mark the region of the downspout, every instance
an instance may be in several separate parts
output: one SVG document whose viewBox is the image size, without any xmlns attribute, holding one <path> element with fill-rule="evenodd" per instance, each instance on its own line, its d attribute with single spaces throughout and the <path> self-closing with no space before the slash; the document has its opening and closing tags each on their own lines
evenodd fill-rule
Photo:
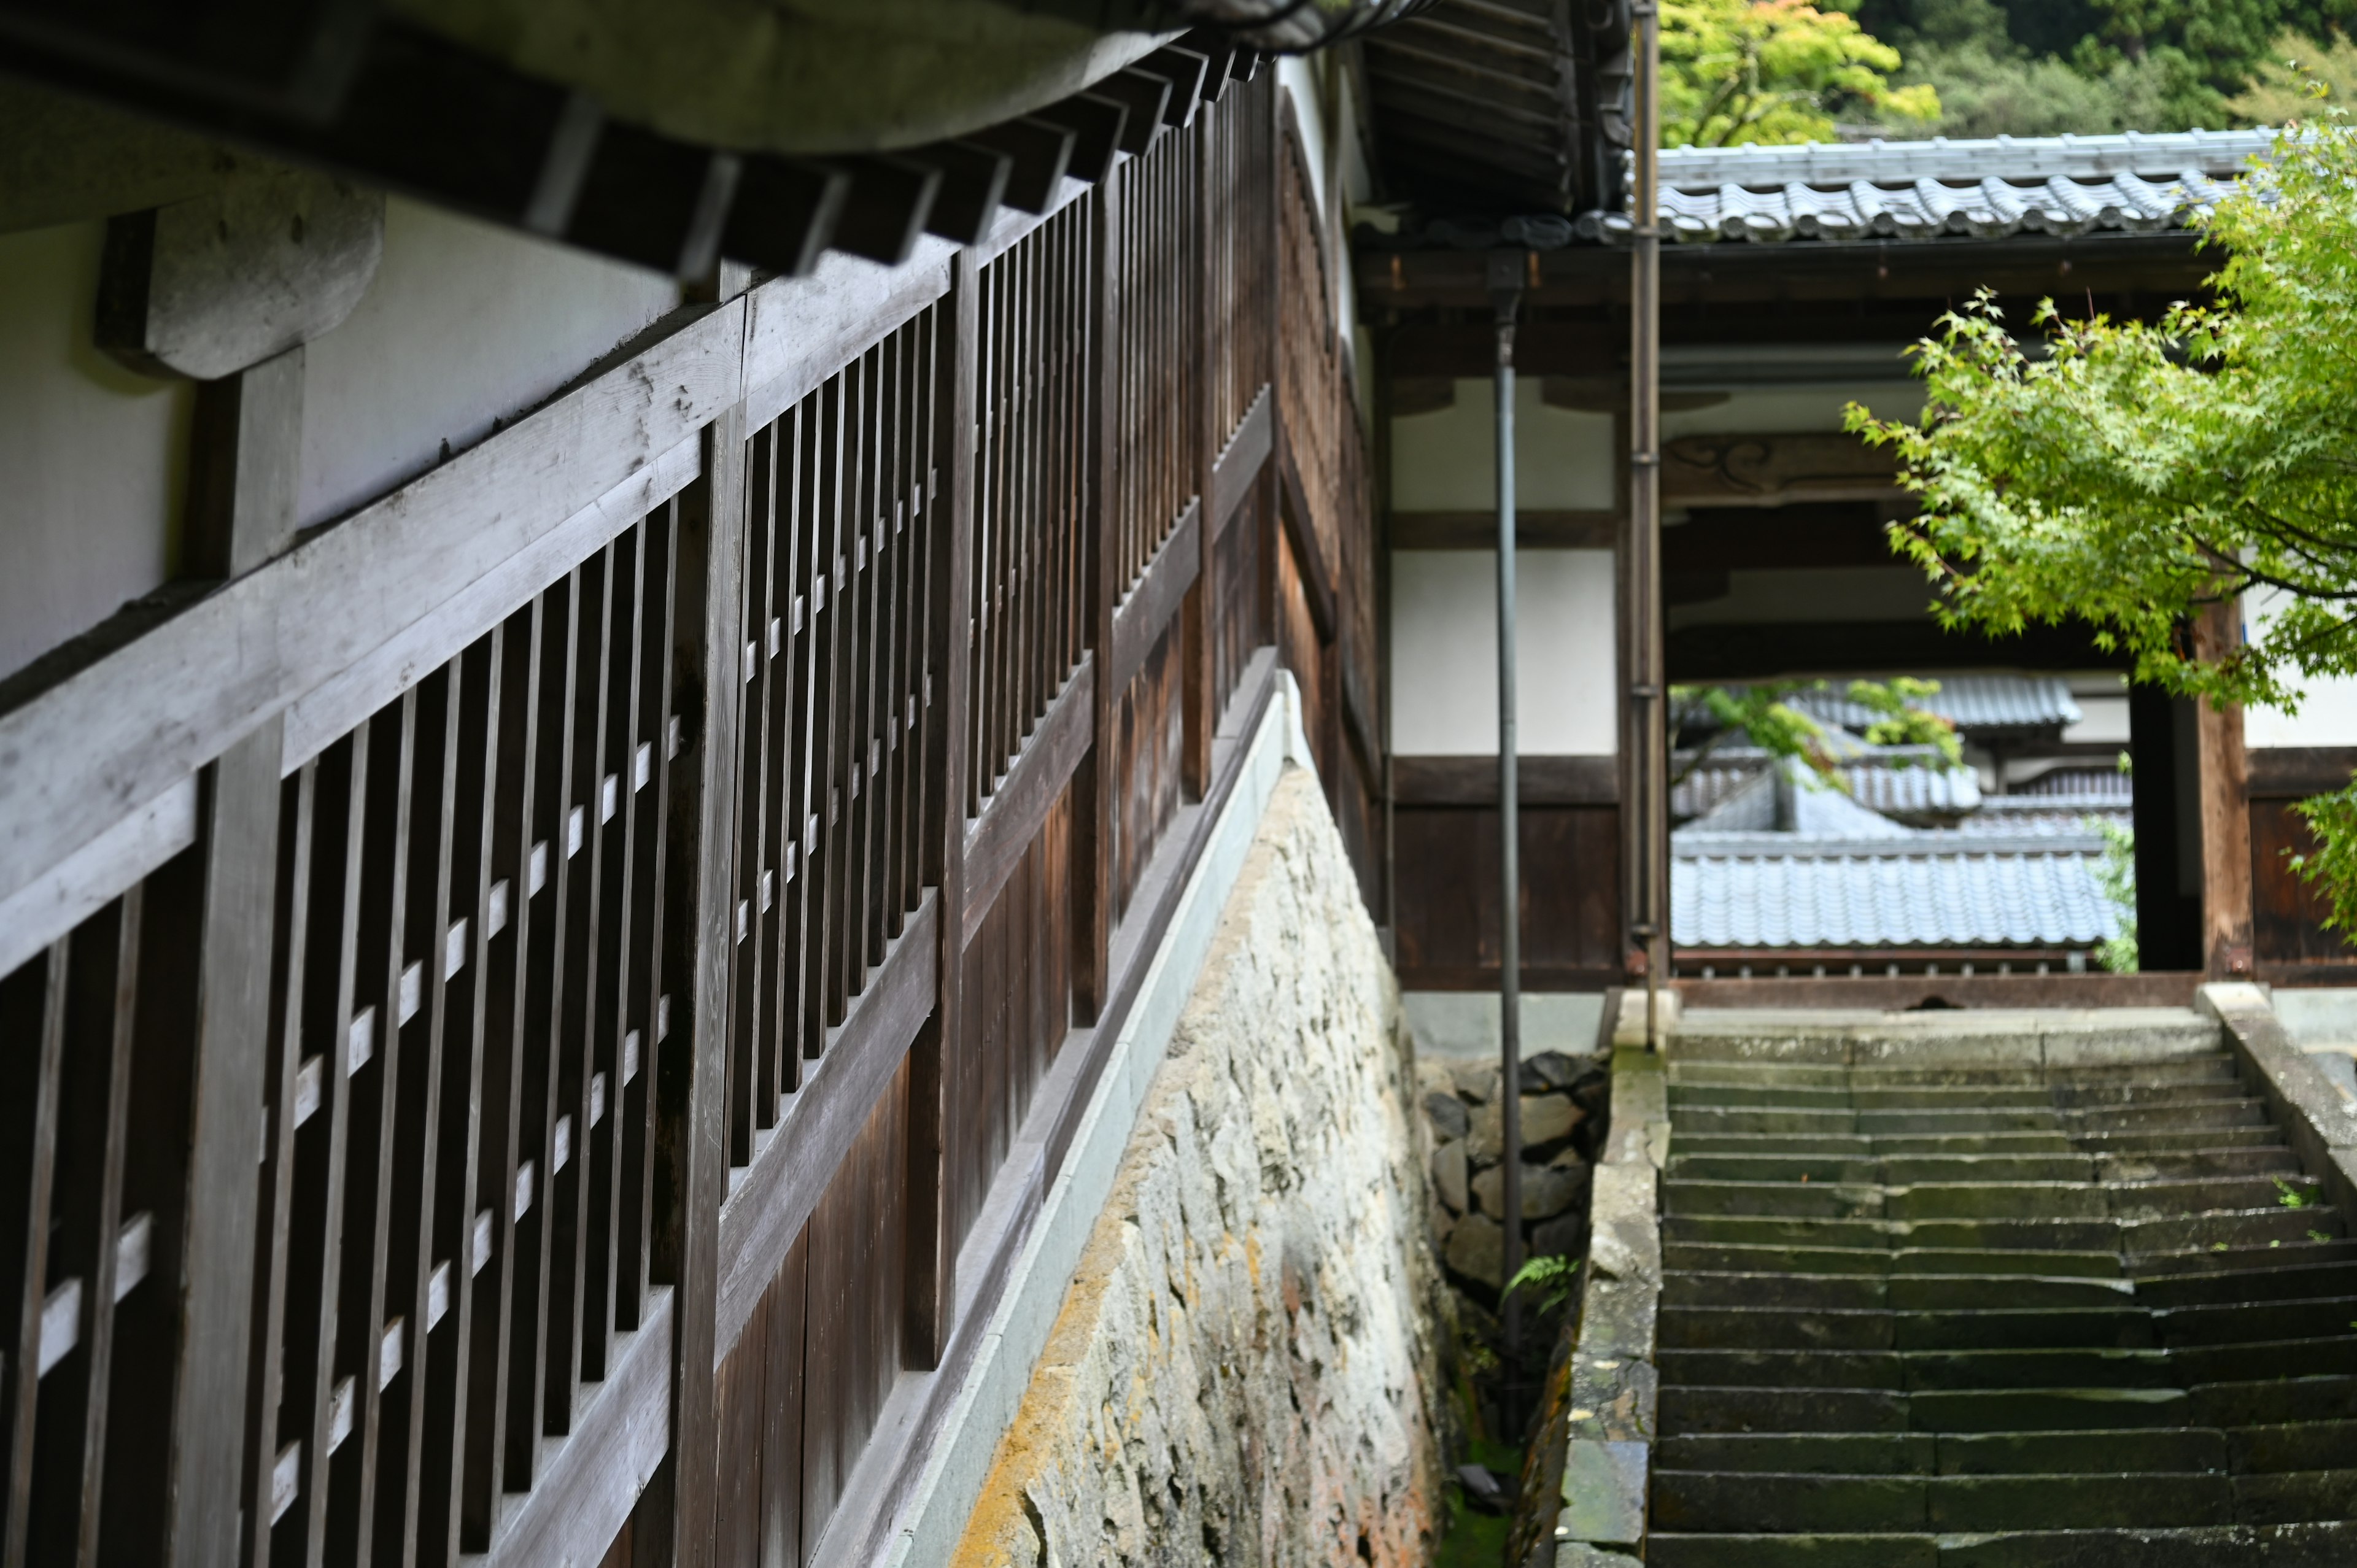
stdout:
<svg viewBox="0 0 2357 1568">
<path fill-rule="evenodd" d="M 1523 286 L 1524 252 L 1501 250 L 1489 255 L 1488 284 L 1494 312 L 1497 348 L 1494 372 L 1496 445 L 1499 739 L 1498 753 L 1501 869 L 1501 1089 L 1502 1197 L 1504 1240 L 1502 1280 L 1510 1283 L 1522 1268 L 1519 1083 L 1520 913 L 1517 703 L 1516 531 L 1514 422 L 1514 333 Z M 1502 1302 L 1505 1337 L 1510 1352 L 1519 1347 L 1520 1305 L 1509 1294 Z"/>
<path fill-rule="evenodd" d="M 1638 886 L 1631 933 L 1645 959 L 1647 1049 L 1660 1046 L 1660 989 L 1669 957 L 1666 806 L 1666 671 L 1661 610 L 1661 509 L 1659 431 L 1660 263 L 1658 150 L 1660 139 L 1658 0 L 1637 0 L 1631 10 L 1639 28 L 1635 63 L 1631 201 L 1631 606 L 1633 649 L 1631 693 L 1639 752 L 1631 769 L 1635 796 Z"/>
</svg>

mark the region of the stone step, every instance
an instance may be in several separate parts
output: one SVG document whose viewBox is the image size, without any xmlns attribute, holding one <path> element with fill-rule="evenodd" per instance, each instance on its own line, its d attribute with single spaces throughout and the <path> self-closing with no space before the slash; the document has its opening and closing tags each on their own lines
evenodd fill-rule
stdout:
<svg viewBox="0 0 2357 1568">
<path fill-rule="evenodd" d="M 2097 1155 L 2076 1153 L 1914 1155 L 1865 1157 L 1846 1154 L 1782 1153 L 1764 1154 L 1673 1152 L 1668 1174 L 1676 1180 L 1825 1182 L 1897 1186 L 1998 1181 L 2095 1184 L 2190 1179 L 2222 1176 L 2276 1174 L 2297 1176 L 2300 1166 L 2287 1145 L 2280 1144 L 2141 1154 Z"/>
<path fill-rule="evenodd" d="M 2007 1273 L 2063 1274 L 2089 1277 L 2126 1277 L 2123 1261 L 2116 1251 L 2095 1251 L 1900 1249 L 1834 1246 L 1790 1247 L 1738 1243 L 1671 1242 L 1664 1247 L 1664 1265 L 1667 1270 L 1694 1273 Z"/>
<path fill-rule="evenodd" d="M 2233 1469 L 2233 1434 L 2209 1429 L 2110 1429 L 2093 1431 L 1975 1434 L 1914 1433 L 1889 1434 L 1729 1434 L 1688 1435 L 1664 1440 L 1656 1463 L 1664 1469 L 1804 1474 L 1975 1474 L 2224 1472 Z"/>
<path fill-rule="evenodd" d="M 1816 1532 L 1797 1535 L 1654 1534 L 1647 1540 L 1647 1568 L 2346 1568 L 2357 1560 L 2357 1523 L 2335 1521 L 2288 1525 L 1986 1532 L 1943 1537 L 1928 1533 L 1848 1535 Z"/>
<path fill-rule="evenodd" d="M 2223 1424 L 2201 1418 L 2204 1407 L 2194 1389 L 2094 1387 L 1996 1390 L 1922 1390 L 1664 1384 L 1660 1392 L 1660 1427 L 1664 1437 L 1693 1433 L 1793 1432 L 1838 1433 L 1989 1433 L 2068 1431 L 2128 1427 L 2164 1428 Z M 2256 1409 L 2265 1403 L 2255 1393 L 2237 1396 Z M 2233 1399 L 2211 1402 L 2221 1411 L 2235 1408 Z M 2330 1418 L 2300 1412 L 2286 1420 Z"/>
<path fill-rule="evenodd" d="M 1829 1351 L 1812 1349 L 1664 1349 L 1657 1352 L 1663 1377 L 1674 1382 L 1715 1387 L 1877 1389 L 1909 1393 L 2056 1388 L 2181 1388 L 2185 1373 L 2165 1350 L 2039 1348 L 2018 1350 L 1945 1351 Z"/>
<path fill-rule="evenodd" d="M 1675 1112 L 1702 1109 L 1900 1111 L 1940 1112 L 1981 1109 L 2111 1109 L 2154 1105 L 2235 1103 L 2251 1098 L 2240 1082 L 2228 1079 L 2205 1079 L 2172 1083 L 2136 1081 L 2088 1082 L 2062 1080 L 1970 1085 L 1867 1083 L 1857 1080 L 1813 1084 L 1755 1082 L 1712 1083 L 1672 1080 L 1667 1101 Z"/>
<path fill-rule="evenodd" d="M 2066 1519 L 2080 1528 L 2180 1527 L 2237 1523 L 2236 1482 L 2226 1476 L 2201 1471 L 2111 1474 L 1872 1476 L 1792 1475 L 1655 1469 L 1651 1488 L 1652 1519 L 1658 1529 L 1674 1532 L 1966 1532 L 2036 1528 Z"/>
<path fill-rule="evenodd" d="M 2299 1208 L 2274 1208 L 2145 1219 L 1815 1219 L 1792 1216 L 1668 1214 L 1662 1222 L 1664 1241 L 1956 1249 L 2108 1251 L 2136 1256 L 2215 1250 L 2291 1248 L 2319 1235 L 2337 1240 L 2346 1232 L 2336 1208 L 2309 1205 Z"/>
<path fill-rule="evenodd" d="M 1671 1086 L 1846 1087 L 1854 1084 L 1878 1088 L 1975 1086 L 1992 1087 L 2131 1084 L 2240 1083 L 2235 1059 L 2222 1051 L 2153 1062 L 2112 1064 L 2095 1063 L 2059 1067 L 1960 1063 L 1914 1066 L 1881 1063 L 1846 1067 L 1835 1065 L 1689 1059 L 1673 1056 L 1665 1066 Z"/>
<path fill-rule="evenodd" d="M 1953 1310 L 1977 1307 L 2146 1305 L 2129 1279 L 2081 1275 L 1831 1273 L 1827 1273 L 1672 1271 L 1664 1273 L 1663 1305 L 1746 1305 L 1823 1309 Z"/>
<path fill-rule="evenodd" d="M 1803 1216 L 1821 1219 L 2140 1220 L 2262 1209 L 2271 1203 L 2287 1209 L 2321 1208 L 2321 1185 L 2305 1174 L 2270 1174 L 2114 1183 L 2019 1181 L 1925 1183 L 1900 1186 L 1864 1183 L 1697 1180 L 1675 1173 L 1661 1184 L 1663 1213 L 1670 1218 L 1695 1215 Z"/>
<path fill-rule="evenodd" d="M 1658 1329 L 1662 1348 L 1841 1349 L 1853 1350 L 2062 1348 L 2159 1348 L 2156 1315 L 2134 1306 L 2065 1307 L 2028 1310 L 1900 1311 L 1797 1309 L 1773 1306 L 1664 1306 L 1660 1309 Z"/>
<path fill-rule="evenodd" d="M 2149 1305 L 2169 1306 L 2309 1299 L 2336 1295 L 2357 1295 L 2357 1260 L 2197 1273 L 2140 1274 L 2136 1281 L 2136 1298 Z"/>
</svg>

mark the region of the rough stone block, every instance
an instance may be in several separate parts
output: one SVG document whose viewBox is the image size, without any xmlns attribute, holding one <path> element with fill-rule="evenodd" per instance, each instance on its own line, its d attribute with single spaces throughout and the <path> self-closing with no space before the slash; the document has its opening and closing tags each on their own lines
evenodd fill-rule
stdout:
<svg viewBox="0 0 2357 1568">
<path fill-rule="evenodd" d="M 1640 1359 L 1580 1350 L 1573 1358 L 1568 1396 L 1567 1430 L 1571 1436 L 1599 1441 L 1641 1442 L 1649 1440 L 1654 1433 L 1659 1396 L 1659 1373 L 1652 1363 Z"/>
<path fill-rule="evenodd" d="M 2120 1021 L 2096 1017 L 2047 1025 L 2041 1031 L 2046 1065 L 2059 1067 L 2187 1059 L 2214 1053 L 2221 1046 L 2219 1025 L 2210 1020 L 2179 1015 L 2163 1019 Z"/>
<path fill-rule="evenodd" d="M 1424 1101 L 1426 1115 L 1437 1138 L 1445 1140 L 1464 1138 L 1469 1130 L 1469 1116 L 1464 1102 L 1454 1095 L 1435 1092 L 1426 1095 Z"/>
<path fill-rule="evenodd" d="M 1500 1289 L 1503 1282 L 1504 1232 L 1497 1221 L 1482 1214 L 1467 1214 L 1451 1230 L 1445 1254 L 1448 1267 L 1463 1276 Z"/>
<path fill-rule="evenodd" d="M 1641 1442 L 1599 1442 L 1576 1438 L 1568 1444 L 1562 1488 L 1565 1507 L 1557 1521 L 1557 1540 L 1600 1545 L 1638 1545 L 1644 1534 L 1649 1445 Z"/>
<path fill-rule="evenodd" d="M 1465 1144 L 1461 1139 L 1444 1144 L 1433 1153 L 1431 1166 L 1434 1186 L 1442 1202 L 1457 1214 L 1468 1211 L 1468 1167 Z"/>
<path fill-rule="evenodd" d="M 1589 1188 L 1589 1175 L 1587 1166 L 1524 1165 L 1522 1171 L 1521 1194 L 1522 1219 L 1528 1220 L 1548 1219 L 1572 1207 Z M 1481 1173 L 1470 1185 L 1483 1212 L 1502 1219 L 1505 1168 L 1501 1164 Z"/>
<path fill-rule="evenodd" d="M 1641 1279 L 1659 1284 L 1662 1266 L 1658 1222 L 1657 1172 L 1650 1163 L 1620 1163 L 1596 1166 L 1592 1185 L 1588 1219 L 1597 1237 L 1590 1252 L 1595 1268 L 1612 1277 Z"/>
<path fill-rule="evenodd" d="M 1296 769 L 1280 780 L 1081 1258 L 960 1541 L 946 1560 L 991 1567 L 1247 1560 L 1274 1568 L 1314 1568 L 1335 1562 L 1333 1520 L 1352 1521 L 1347 1542 L 1379 1568 L 1422 1568 L 1446 1518 L 1440 1319 L 1445 1284 L 1416 1218 L 1432 1205 L 1391 977 L 1316 779 Z"/>
<path fill-rule="evenodd" d="M 1448 1068 L 1458 1092 L 1464 1099 L 1478 1104 L 1495 1101 L 1500 1069 L 1496 1062 L 1473 1061 L 1449 1061 Z"/>
<path fill-rule="evenodd" d="M 1534 1256 L 1577 1256 L 1585 1239 L 1587 1228 L 1583 1218 L 1576 1211 L 1562 1215 L 1534 1227 L 1531 1235 L 1529 1252 Z"/>
<path fill-rule="evenodd" d="M 1568 1135 L 1585 1118 L 1585 1113 L 1566 1096 L 1560 1094 L 1519 1096 L 1521 1135 L 1524 1149 L 1553 1143 Z M 1475 1163 L 1487 1165 L 1502 1158 L 1502 1108 L 1493 1101 L 1479 1107 L 1471 1113 L 1468 1142 L 1469 1153 Z"/>
<path fill-rule="evenodd" d="M 1564 1541 L 1556 1544 L 1553 1560 L 1554 1568 L 1644 1568 L 1640 1559 L 1623 1553 L 1608 1551 L 1581 1541 Z"/>
</svg>

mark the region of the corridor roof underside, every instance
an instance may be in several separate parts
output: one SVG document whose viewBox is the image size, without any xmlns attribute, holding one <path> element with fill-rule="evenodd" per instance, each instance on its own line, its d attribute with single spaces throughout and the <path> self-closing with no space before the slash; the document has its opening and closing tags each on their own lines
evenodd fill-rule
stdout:
<svg viewBox="0 0 2357 1568">
<path fill-rule="evenodd" d="M 2179 229 L 2217 202 L 2254 159 L 2270 154 L 2276 133 L 2261 130 L 2103 136 L 1843 144 L 1724 149 L 1665 149 L 1661 156 L 1660 223 L 1664 240 L 1684 243 L 1812 242 L 1835 243 L 1944 238 L 2000 239 L 2020 234 L 2156 233 Z M 1580 236 L 1592 241 L 1624 242 L 1632 228 L 1627 213 L 1590 210 L 1577 221 Z"/>
</svg>

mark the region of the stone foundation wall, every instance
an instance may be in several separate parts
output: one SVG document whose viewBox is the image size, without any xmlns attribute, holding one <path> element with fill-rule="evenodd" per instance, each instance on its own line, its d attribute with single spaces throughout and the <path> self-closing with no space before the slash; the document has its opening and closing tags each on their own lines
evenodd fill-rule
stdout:
<svg viewBox="0 0 2357 1568">
<path fill-rule="evenodd" d="M 1440 1297 L 1419 1154 L 1409 1114 L 1414 1072 L 1394 986 L 1314 777 L 1291 768 L 1276 790 L 1052 1332 L 953 1560 L 962 1564 L 1394 1564 L 1422 1568 L 1445 1524 Z"/>
</svg>

